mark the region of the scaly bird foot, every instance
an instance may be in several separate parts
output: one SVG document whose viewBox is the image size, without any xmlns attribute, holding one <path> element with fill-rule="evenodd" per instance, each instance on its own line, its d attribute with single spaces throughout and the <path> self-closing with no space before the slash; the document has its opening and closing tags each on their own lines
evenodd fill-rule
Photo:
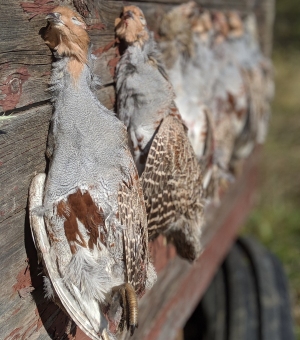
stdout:
<svg viewBox="0 0 300 340">
<path fill-rule="evenodd" d="M 121 305 L 123 309 L 122 318 L 119 325 L 119 329 L 122 333 L 125 322 L 128 330 L 130 329 L 130 333 L 132 336 L 136 328 L 138 328 L 138 304 L 137 297 L 135 291 L 133 287 L 130 283 L 124 283 L 123 285 L 117 286 L 113 288 L 113 294 L 120 294 Z"/>
</svg>

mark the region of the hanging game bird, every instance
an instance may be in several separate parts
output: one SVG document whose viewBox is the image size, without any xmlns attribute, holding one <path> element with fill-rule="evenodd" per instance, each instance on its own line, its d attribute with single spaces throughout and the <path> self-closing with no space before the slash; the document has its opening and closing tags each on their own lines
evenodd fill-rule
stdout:
<svg viewBox="0 0 300 340">
<path fill-rule="evenodd" d="M 229 27 L 225 13 L 218 11 L 212 12 L 214 35 L 212 49 L 215 60 L 219 70 L 219 74 L 214 87 L 214 94 L 211 106 L 216 128 L 215 134 L 216 140 L 216 146 L 215 159 L 221 170 L 225 172 L 229 169 L 232 156 L 234 152 L 235 144 L 236 140 L 243 132 L 244 127 L 247 121 L 248 107 L 248 98 L 242 73 L 236 61 L 228 43 L 228 37 Z"/>
<path fill-rule="evenodd" d="M 159 43 L 164 61 L 167 67 L 167 73 L 172 84 L 176 95 L 175 102 L 178 108 L 182 118 L 188 129 L 188 136 L 195 153 L 203 169 L 203 188 L 206 189 L 205 197 L 210 196 L 208 188 L 215 187 L 211 190 L 216 192 L 213 160 L 214 144 L 214 131 L 211 113 L 207 105 L 212 95 L 213 87 L 216 76 L 216 69 L 211 50 L 209 49 L 210 37 L 210 19 L 207 12 L 198 8 L 194 2 L 189 2 L 176 7 L 164 15 L 159 30 L 160 38 Z M 211 196 L 216 196 L 213 192 Z"/>
<path fill-rule="evenodd" d="M 148 230 L 150 238 L 154 238 L 158 233 L 162 233 L 175 244 L 178 254 L 190 260 L 194 260 L 202 250 L 201 239 L 201 234 L 203 226 L 203 203 L 202 172 L 187 136 L 186 128 L 183 123 L 174 102 L 174 93 L 163 66 L 152 33 L 147 30 L 145 16 L 137 6 L 125 6 L 121 15 L 115 22 L 116 35 L 128 45 L 118 65 L 116 74 L 118 115 L 127 127 L 132 146 L 132 150 L 141 178 L 146 205 L 148 224 Z"/>
<path fill-rule="evenodd" d="M 263 143 L 267 133 L 270 114 L 270 102 L 273 97 L 274 91 L 272 75 L 272 69 L 270 61 L 263 55 L 260 49 L 256 32 L 257 25 L 254 15 L 248 15 L 244 22 L 238 12 L 230 11 L 227 16 L 230 29 L 228 37 L 228 43 L 231 51 L 242 72 L 243 78 L 246 85 L 250 100 L 249 105 L 249 117 L 247 127 L 241 137 L 237 142 L 238 146 L 236 150 L 237 157 L 244 158 L 248 156 L 255 143 Z"/>
<path fill-rule="evenodd" d="M 204 188 L 209 187 L 205 194 L 209 201 L 218 202 L 218 197 L 228 188 L 228 184 L 235 179 L 233 175 L 241 170 L 242 160 L 248 157 L 256 143 L 262 143 L 266 134 L 270 112 L 270 107 L 269 103 L 273 93 L 272 78 L 272 70 L 269 61 L 262 55 L 253 31 L 255 23 L 247 18 L 245 29 L 240 15 L 236 12 L 207 11 L 197 7 L 193 1 L 175 7 L 162 18 L 159 32 L 160 36 L 159 43 L 164 60 L 167 66 L 167 73 L 176 93 L 175 102 L 188 129 L 188 136 L 196 154 L 204 169 Z"/>
<path fill-rule="evenodd" d="M 83 331 L 93 339 L 107 338 L 110 333 L 109 326 L 122 330 L 125 325 L 132 333 L 137 325 L 137 316 L 138 310 L 137 299 L 154 283 L 156 275 L 148 256 L 148 250 L 146 213 L 137 171 L 128 147 L 126 128 L 115 116 L 98 101 L 92 90 L 97 81 L 91 73 L 92 56 L 89 51 L 89 38 L 85 30 L 86 26 L 81 17 L 69 7 L 57 7 L 53 12 L 47 15 L 48 25 L 43 35 L 46 44 L 53 49 L 57 61 L 53 63 L 51 82 L 52 101 L 54 108 L 48 140 L 47 154 L 50 158 L 49 174 L 39 174 L 33 179 L 30 189 L 29 205 L 31 229 L 39 256 L 42 261 L 46 278 L 45 290 L 47 296 L 59 301 L 63 308 Z"/>
</svg>

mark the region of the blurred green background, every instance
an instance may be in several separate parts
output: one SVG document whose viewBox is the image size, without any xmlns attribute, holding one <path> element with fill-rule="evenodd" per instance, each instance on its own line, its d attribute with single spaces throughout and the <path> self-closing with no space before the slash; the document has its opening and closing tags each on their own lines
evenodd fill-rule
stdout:
<svg viewBox="0 0 300 340">
<path fill-rule="evenodd" d="M 276 16 L 274 30 L 274 40 L 273 59 L 275 71 L 276 94 L 273 102 L 272 117 L 268 138 L 263 149 L 261 180 L 261 184 L 255 208 L 252 212 L 242 233 L 255 236 L 281 259 L 289 279 L 295 326 L 295 331 L 298 339 L 300 340 L 300 117 L 299 113 L 300 109 L 300 0 L 276 0 Z"/>
</svg>

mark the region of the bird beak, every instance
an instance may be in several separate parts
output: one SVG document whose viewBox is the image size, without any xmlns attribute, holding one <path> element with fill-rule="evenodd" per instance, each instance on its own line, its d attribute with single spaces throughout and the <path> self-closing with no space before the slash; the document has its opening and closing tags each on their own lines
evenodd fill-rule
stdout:
<svg viewBox="0 0 300 340">
<path fill-rule="evenodd" d="M 126 11 L 124 14 L 124 19 L 132 18 L 133 20 L 134 17 L 132 11 L 128 10 L 130 11 Z"/>
<path fill-rule="evenodd" d="M 62 23 L 60 19 L 60 14 L 55 12 L 53 13 L 48 13 L 46 17 L 44 18 L 50 22 L 58 23 Z"/>
</svg>

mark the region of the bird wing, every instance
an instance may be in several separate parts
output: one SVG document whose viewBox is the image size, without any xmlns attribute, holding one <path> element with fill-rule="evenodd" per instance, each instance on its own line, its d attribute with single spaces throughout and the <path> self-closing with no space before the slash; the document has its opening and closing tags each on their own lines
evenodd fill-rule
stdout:
<svg viewBox="0 0 300 340">
<path fill-rule="evenodd" d="M 124 181 L 120 184 L 118 194 L 118 218 L 121 224 L 127 228 L 123 231 L 124 252 L 125 266 L 126 268 L 127 282 L 131 283 L 135 290 L 138 296 L 143 295 L 147 278 L 147 273 L 149 261 L 148 250 L 148 246 L 147 223 L 145 205 L 141 186 L 139 180 L 137 171 L 132 158 L 131 160 L 129 177 L 127 181 Z"/>
<path fill-rule="evenodd" d="M 102 331 L 107 327 L 107 322 L 101 310 L 97 299 L 92 298 L 87 301 L 80 290 L 75 288 L 71 293 L 70 286 L 65 279 L 62 278 L 62 273 L 57 261 L 53 257 L 53 243 L 60 243 L 58 238 L 50 234 L 45 222 L 43 215 L 37 211 L 43 204 L 44 189 L 46 174 L 38 174 L 33 180 L 30 187 L 29 196 L 29 205 L 30 225 L 32 234 L 39 257 L 42 260 L 45 273 L 50 280 L 49 284 L 53 291 L 50 295 L 53 294 L 52 298 L 58 297 L 64 308 L 70 316 L 82 330 L 94 340 L 100 340 Z"/>
<path fill-rule="evenodd" d="M 154 237 L 158 232 L 162 232 L 168 228 L 178 218 L 183 216 L 187 219 L 193 219 L 197 214 L 201 214 L 202 208 L 202 204 L 201 200 L 203 192 L 202 185 L 202 172 L 190 143 L 188 139 L 185 127 L 177 113 L 168 116 L 163 120 L 159 129 L 153 140 L 148 156 L 145 169 L 141 178 L 147 211 L 148 227 L 149 236 Z"/>
</svg>

